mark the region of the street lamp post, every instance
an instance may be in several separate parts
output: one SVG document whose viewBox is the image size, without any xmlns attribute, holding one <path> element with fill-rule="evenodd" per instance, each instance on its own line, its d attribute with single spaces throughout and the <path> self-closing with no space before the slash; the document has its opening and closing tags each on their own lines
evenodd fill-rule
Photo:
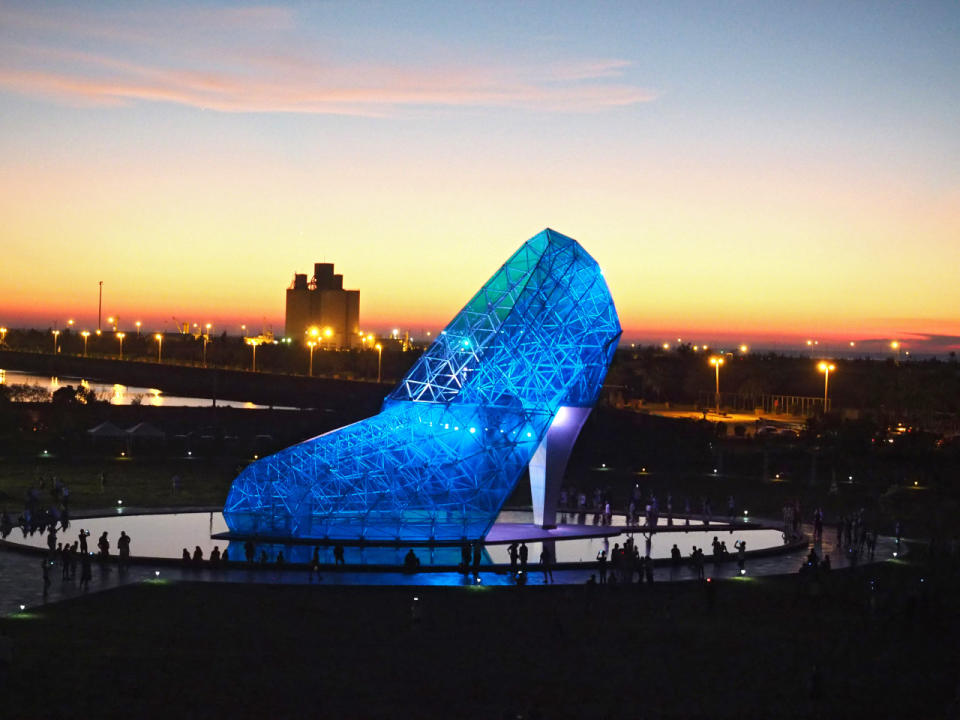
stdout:
<svg viewBox="0 0 960 720">
<path fill-rule="evenodd" d="M 84 347 L 83 356 L 87 358 L 87 344 L 90 332 L 85 330 L 81 332 L 84 343 Z"/>
<path fill-rule="evenodd" d="M 247 338 L 246 341 L 252 348 L 252 371 L 256 373 L 256 348 L 259 343 L 256 339 L 252 338 Z"/>
<path fill-rule="evenodd" d="M 899 366 L 900 360 L 900 352 L 901 344 L 896 340 L 890 342 L 891 349 L 896 350 L 897 354 L 896 362 Z"/>
<path fill-rule="evenodd" d="M 317 343 L 311 340 L 307 342 L 309 350 L 309 365 L 308 376 L 312 377 L 312 360 L 314 348 L 316 347 Z"/>
<path fill-rule="evenodd" d="M 137 336 L 139 337 L 141 333 L 141 330 L 142 322 L 138 320 L 138 321 L 134 322 L 137 329 Z"/>
<path fill-rule="evenodd" d="M 382 344 L 378 343 L 375 346 L 378 352 L 378 378 L 377 380 L 379 384 L 382 379 Z"/>
<path fill-rule="evenodd" d="M 8 330 L 6 327 L 0 327 L 0 344 L 4 344 L 5 342 L 5 336 Z"/>
<path fill-rule="evenodd" d="M 53 342 L 54 354 L 58 353 L 58 336 L 60 333 L 60 331 L 56 329 L 52 331 L 53 338 Z"/>
<path fill-rule="evenodd" d="M 712 356 L 709 360 L 710 365 L 714 366 L 715 370 L 716 380 L 715 405 L 716 413 L 719 414 L 720 400 L 719 373 L 720 366 L 724 364 L 724 358 L 720 356 Z"/>
<path fill-rule="evenodd" d="M 162 345 L 163 335 L 160 333 L 156 333 L 154 337 L 158 343 L 158 363 L 162 362 Z"/>
<path fill-rule="evenodd" d="M 824 394 L 824 414 L 828 411 L 829 407 L 828 400 L 828 385 L 830 372 L 835 371 L 835 365 L 822 360 L 818 365 L 818 370 L 824 373 L 825 377 Z"/>
<path fill-rule="evenodd" d="M 119 341 L 119 359 L 122 360 L 123 358 L 123 340 L 126 334 L 122 332 L 117 332 L 116 335 Z"/>
<path fill-rule="evenodd" d="M 209 335 L 205 334 L 203 336 L 202 359 L 202 364 L 206 367 L 206 349 L 209 338 Z"/>
</svg>

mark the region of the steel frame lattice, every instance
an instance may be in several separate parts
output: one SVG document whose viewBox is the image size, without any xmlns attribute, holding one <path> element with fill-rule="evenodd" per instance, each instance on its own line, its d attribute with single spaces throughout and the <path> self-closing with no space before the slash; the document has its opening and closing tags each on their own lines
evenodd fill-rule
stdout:
<svg viewBox="0 0 960 720">
<path fill-rule="evenodd" d="M 223 511 L 232 533 L 284 538 L 384 541 L 444 541 L 475 540 L 485 536 L 562 406 L 592 407 L 597 398 L 621 332 L 618 316 L 600 268 L 575 240 L 547 228 L 526 242 L 490 279 L 447 326 L 388 397 L 378 415 L 303 442 L 248 465 L 234 481 Z"/>
</svg>

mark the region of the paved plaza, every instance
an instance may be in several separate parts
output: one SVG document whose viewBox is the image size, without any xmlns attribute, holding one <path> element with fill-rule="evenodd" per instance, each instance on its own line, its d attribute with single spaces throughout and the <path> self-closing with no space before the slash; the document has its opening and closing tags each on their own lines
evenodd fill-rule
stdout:
<svg viewBox="0 0 960 720">
<path fill-rule="evenodd" d="M 273 567 L 249 569 L 242 567 L 225 569 L 187 568 L 177 565 L 152 565 L 133 562 L 129 568 L 121 571 L 115 564 L 93 564 L 93 577 L 87 590 L 80 590 L 77 579 L 62 581 L 59 563 L 50 568 L 50 588 L 44 593 L 41 554 L 2 548 L 0 552 L 0 616 L 19 612 L 22 604 L 28 611 L 48 603 L 66 601 L 81 595 L 100 592 L 133 583 L 149 581 L 319 585 L 396 586 L 505 586 L 515 584 L 508 570 L 498 567 L 480 571 L 478 579 L 458 572 L 424 572 L 416 573 L 363 571 L 349 570 L 323 570 L 319 581 L 306 570 L 289 567 L 279 571 Z M 808 550 L 798 550 L 786 553 L 746 559 L 747 577 L 790 574 L 797 572 L 806 559 Z M 834 569 L 848 567 L 855 562 L 862 564 L 869 561 L 862 555 L 856 560 L 850 552 L 834 547 L 834 530 L 828 529 L 817 551 L 828 556 Z M 677 568 L 659 564 L 654 571 L 655 582 L 684 582 L 698 579 L 696 569 L 686 563 Z M 584 568 L 553 571 L 553 583 L 559 585 L 577 585 L 585 583 L 596 570 Z M 714 564 L 708 554 L 705 566 L 706 576 L 726 579 L 740 574 L 735 560 Z M 877 543 L 874 562 L 892 559 L 897 546 L 893 538 L 880 536 Z M 533 562 L 529 567 L 528 585 L 541 585 L 545 583 L 543 572 Z M 802 528 L 808 537 L 812 536 L 813 527 L 808 525 Z"/>
</svg>

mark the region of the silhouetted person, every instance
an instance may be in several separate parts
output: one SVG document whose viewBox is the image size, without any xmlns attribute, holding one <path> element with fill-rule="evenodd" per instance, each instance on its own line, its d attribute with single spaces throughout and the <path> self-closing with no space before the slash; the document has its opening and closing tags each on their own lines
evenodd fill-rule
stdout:
<svg viewBox="0 0 960 720">
<path fill-rule="evenodd" d="M 519 557 L 521 569 L 525 571 L 527 570 L 529 550 L 524 542 L 520 544 L 519 551 Z"/>
<path fill-rule="evenodd" d="M 552 567 L 552 558 L 548 549 L 545 546 L 540 553 L 540 562 L 544 577 L 544 583 L 553 582 Z"/>
<path fill-rule="evenodd" d="M 473 544 L 472 555 L 472 561 L 474 576 L 479 573 L 482 557 L 482 544 L 478 541 Z"/>
<path fill-rule="evenodd" d="M 100 553 L 100 559 L 105 561 L 109 556 L 109 552 L 110 544 L 107 538 L 107 531 L 103 531 L 98 541 L 98 546 Z"/>
<path fill-rule="evenodd" d="M 118 564 L 120 569 L 126 569 L 129 563 L 130 551 L 130 537 L 126 535 L 125 531 L 121 531 L 117 544 L 119 556 L 119 560 Z"/>
<path fill-rule="evenodd" d="M 407 572 L 415 572 L 419 569 L 420 563 L 419 559 L 411 548 L 405 556 L 403 564 L 404 570 Z"/>
<path fill-rule="evenodd" d="M 199 567 L 201 566 L 203 559 L 203 552 L 199 545 L 196 545 L 193 554 L 192 559 L 194 566 Z"/>
<path fill-rule="evenodd" d="M 80 552 L 84 555 L 86 555 L 88 551 L 87 542 L 87 537 L 89 536 L 89 532 L 81 528 L 78 539 Z"/>
<path fill-rule="evenodd" d="M 345 558 L 344 547 L 338 543 L 334 548 L 334 555 L 335 565 L 345 565 Z"/>
<path fill-rule="evenodd" d="M 91 558 L 89 553 L 84 552 L 81 556 L 80 560 L 81 562 L 81 569 L 80 588 L 83 590 L 87 590 L 92 577 Z"/>
<path fill-rule="evenodd" d="M 247 539 L 244 544 L 245 559 L 248 566 L 252 566 L 254 562 L 255 556 L 255 546 L 251 539 Z"/>
<path fill-rule="evenodd" d="M 182 554 L 182 563 L 185 567 L 189 567 L 191 563 L 191 557 L 188 549 L 183 547 Z"/>
<path fill-rule="evenodd" d="M 607 555 L 605 550 L 601 549 L 598 553 L 597 557 L 599 581 L 600 584 L 606 584 L 607 574 Z"/>
<path fill-rule="evenodd" d="M 215 546 L 210 555 L 209 563 L 212 568 L 216 568 L 220 565 L 221 556 L 220 551 L 218 546 Z"/>
</svg>

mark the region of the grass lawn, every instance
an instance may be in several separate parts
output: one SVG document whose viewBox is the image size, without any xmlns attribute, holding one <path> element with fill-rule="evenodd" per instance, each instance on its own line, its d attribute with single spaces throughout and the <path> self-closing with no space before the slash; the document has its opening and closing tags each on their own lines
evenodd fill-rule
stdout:
<svg viewBox="0 0 960 720">
<path fill-rule="evenodd" d="M 943 717 L 957 690 L 958 625 L 953 580 L 933 577 L 909 566 L 888 564 L 829 577 L 820 594 L 799 593 L 797 577 L 717 583 L 715 609 L 708 612 L 704 586 L 692 583 L 620 589 L 568 587 L 410 589 L 146 583 L 46 607 L 31 616 L 0 618 L 0 630 L 14 642 L 14 667 L 1 698 L 7 717 L 93 716 L 162 717 L 502 718 L 813 717 Z M 414 594 L 420 597 L 421 619 L 414 623 L 411 611 Z"/>
<path fill-rule="evenodd" d="M 32 462 L 5 461 L 0 464 L 0 508 L 5 507 L 12 513 L 22 511 L 26 489 L 37 486 L 39 478 L 43 476 L 47 490 L 52 486 L 51 478 L 56 477 L 70 488 L 70 510 L 111 507 L 121 498 L 125 506 L 138 507 L 222 505 L 239 466 L 229 462 L 214 463 L 202 460 L 174 459 L 124 459 L 111 458 L 102 460 L 82 460 L 71 462 L 51 459 Z M 180 489 L 174 493 L 172 480 L 175 474 L 180 477 Z M 105 479 L 102 491 L 100 480 L 101 472 Z"/>
</svg>

